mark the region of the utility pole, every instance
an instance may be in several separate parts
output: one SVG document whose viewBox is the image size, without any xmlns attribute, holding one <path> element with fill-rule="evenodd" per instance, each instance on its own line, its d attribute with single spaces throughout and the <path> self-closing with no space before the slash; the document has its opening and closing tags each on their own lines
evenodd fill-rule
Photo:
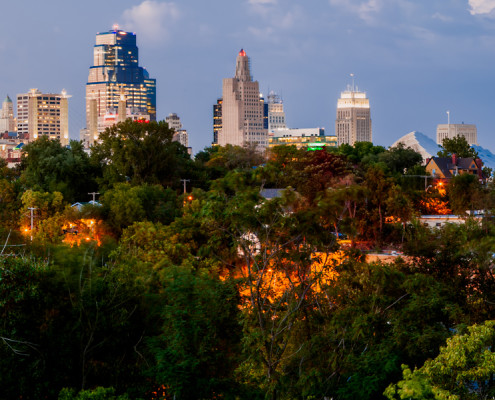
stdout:
<svg viewBox="0 0 495 400">
<path fill-rule="evenodd" d="M 91 192 L 87 194 L 92 195 L 93 198 L 92 203 L 94 206 L 95 200 L 95 196 L 101 194 L 97 192 Z"/>
<path fill-rule="evenodd" d="M 38 208 L 33 207 L 29 207 L 28 210 L 30 210 L 30 218 L 31 222 L 30 231 L 31 235 L 30 238 L 32 242 L 33 238 L 33 212 Z"/>
<path fill-rule="evenodd" d="M 183 186 L 184 190 L 183 188 L 184 196 L 186 193 L 186 182 L 190 182 L 190 180 L 188 179 L 182 179 L 179 181 L 183 182 Z"/>
</svg>

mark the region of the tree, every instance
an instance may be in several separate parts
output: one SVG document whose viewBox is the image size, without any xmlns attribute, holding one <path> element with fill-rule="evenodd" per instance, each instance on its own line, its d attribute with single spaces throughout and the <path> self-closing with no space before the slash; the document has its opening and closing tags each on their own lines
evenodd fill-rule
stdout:
<svg viewBox="0 0 495 400">
<path fill-rule="evenodd" d="M 468 210 L 475 210 L 484 207 L 482 202 L 479 201 L 481 197 L 481 186 L 476 175 L 464 173 L 453 177 L 448 184 L 447 191 L 450 205 L 454 213 L 462 216 Z"/>
<path fill-rule="evenodd" d="M 442 143 L 442 149 L 438 151 L 437 155 L 440 157 L 450 157 L 454 154 L 461 158 L 478 158 L 478 154 L 469 144 L 464 136 L 456 136 L 453 138 L 445 138 Z"/>
<path fill-rule="evenodd" d="M 240 346 L 240 326 L 238 322 L 238 295 L 232 281 L 223 281 L 211 276 L 204 270 L 193 271 L 190 267 L 175 267 L 171 266 L 162 273 L 163 291 L 160 295 L 159 308 L 161 329 L 158 335 L 149 340 L 151 351 L 155 359 L 155 364 L 152 368 L 155 381 L 167 387 L 169 392 L 178 400 L 208 399 L 218 397 L 231 398 L 242 393 L 241 386 L 235 383 L 234 372 L 239 362 Z"/>
<path fill-rule="evenodd" d="M 412 371 L 403 364 L 403 380 L 389 386 L 384 393 L 389 400 L 400 399 L 419 399 L 456 400 L 485 399 L 492 398 L 495 394 L 495 355 L 493 348 L 495 341 L 495 321 L 488 321 L 483 324 L 468 327 L 468 333 L 464 335 L 459 334 L 447 340 L 446 346 L 440 349 L 440 353 L 434 360 L 429 360 L 420 368 Z"/>
<path fill-rule="evenodd" d="M 173 132 L 164 121 L 145 123 L 141 121 L 131 121 L 130 119 L 106 129 L 99 137 L 99 142 L 92 147 L 91 159 L 93 163 L 103 170 L 103 178 L 99 179 L 100 184 L 106 187 L 110 187 L 120 182 L 128 182 L 133 185 L 150 184 L 158 184 L 176 188 L 180 187 L 179 179 L 184 177 L 187 170 L 192 164 L 186 148 L 177 142 L 172 141 Z"/>
<path fill-rule="evenodd" d="M 408 146 L 407 149 L 403 143 L 399 143 L 396 147 L 393 147 L 384 152 L 378 154 L 378 160 L 384 163 L 391 172 L 395 174 L 403 174 L 410 169 L 416 166 L 421 164 L 423 156 Z"/>
<path fill-rule="evenodd" d="M 58 140 L 53 140 L 43 135 L 35 141 L 28 144 L 23 147 L 21 163 L 21 180 L 27 188 L 37 191 L 61 192 L 68 202 L 82 201 L 88 197 L 88 193 L 96 189 L 96 183 L 95 179 L 98 174 L 98 169 L 91 163 L 81 143 L 76 141 L 71 141 L 69 147 L 62 146 Z"/>
<path fill-rule="evenodd" d="M 172 222 L 175 217 L 179 215 L 179 200 L 176 192 L 171 189 L 165 189 L 159 185 L 151 185 L 145 184 L 136 186 L 132 186 L 128 183 L 117 183 L 113 189 L 109 190 L 102 196 L 101 201 L 103 207 L 103 211 L 107 216 L 107 221 L 117 234 L 120 234 L 124 228 L 133 224 L 134 222 L 146 220 L 155 222 L 168 223 Z"/>
</svg>

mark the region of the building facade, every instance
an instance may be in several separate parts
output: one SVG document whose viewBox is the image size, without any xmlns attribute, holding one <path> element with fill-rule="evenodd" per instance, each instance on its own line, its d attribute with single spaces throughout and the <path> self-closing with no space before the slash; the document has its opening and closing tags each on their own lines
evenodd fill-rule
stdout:
<svg viewBox="0 0 495 400">
<path fill-rule="evenodd" d="M 222 126 L 222 106 L 223 100 L 224 99 L 221 98 L 217 99 L 217 103 L 213 105 L 213 140 L 212 144 L 214 145 L 218 145 L 218 134 Z"/>
<path fill-rule="evenodd" d="M 283 129 L 287 129 L 286 120 L 282 98 L 272 91 L 271 91 L 267 97 L 267 106 L 268 132 L 272 133 L 277 130 Z"/>
<path fill-rule="evenodd" d="M 451 139 L 457 136 L 461 136 L 465 138 L 469 145 L 477 145 L 477 130 L 476 125 L 472 124 L 438 124 L 437 127 L 437 144 L 442 145 L 445 138 Z"/>
<path fill-rule="evenodd" d="M 2 104 L 2 108 L 0 111 L 0 133 L 7 132 L 13 132 L 17 131 L 16 120 L 14 117 L 14 110 L 13 103 L 8 94 L 6 98 Z"/>
<path fill-rule="evenodd" d="M 345 144 L 354 145 L 354 143 L 363 141 L 372 142 L 372 126 L 370 112 L 370 104 L 365 92 L 361 92 L 353 87 L 349 87 L 346 91 L 342 92 L 337 104 L 337 114 L 335 130 L 338 141 L 338 145 Z"/>
<path fill-rule="evenodd" d="M 94 49 L 93 66 L 90 67 L 86 91 L 86 127 L 89 133 L 91 143 L 97 140 L 99 132 L 105 130 L 99 123 L 99 118 L 108 113 L 118 113 L 120 107 L 122 111 L 122 99 L 125 99 L 126 116 L 129 110 L 134 110 L 137 114 L 148 115 L 150 120 L 156 120 L 156 80 L 149 77 L 149 74 L 145 68 L 139 66 L 138 59 L 138 48 L 136 44 L 136 35 L 131 32 L 125 32 L 116 27 L 107 32 L 97 34 Z"/>
<path fill-rule="evenodd" d="M 49 94 L 43 93 L 36 89 L 32 89 L 27 93 L 17 95 L 17 132 L 19 137 L 32 141 L 43 135 L 47 136 L 51 139 L 58 139 L 64 146 L 69 144 L 68 100 L 70 96 L 63 90 L 61 94 Z"/>
<path fill-rule="evenodd" d="M 259 90 L 259 85 L 257 81 L 253 81 L 250 71 L 250 61 L 244 50 L 241 50 L 237 56 L 235 77 L 223 79 L 223 83 L 221 111 L 221 127 L 218 132 L 218 144 L 223 146 L 229 144 L 242 146 L 250 144 L 257 146 L 260 150 L 268 146 L 268 136 L 264 121 L 264 101 L 262 101 Z"/>
<path fill-rule="evenodd" d="M 298 148 L 306 148 L 310 150 L 318 150 L 327 147 L 337 147 L 337 136 L 325 136 L 325 128 L 299 128 L 297 129 L 281 129 L 275 130 L 273 134 L 270 133 L 269 142 L 269 147 L 284 145 L 292 145 Z"/>
</svg>

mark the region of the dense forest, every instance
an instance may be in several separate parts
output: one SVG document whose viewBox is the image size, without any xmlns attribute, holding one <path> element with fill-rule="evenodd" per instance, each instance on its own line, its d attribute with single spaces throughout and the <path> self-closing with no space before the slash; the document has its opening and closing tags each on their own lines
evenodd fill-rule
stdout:
<svg viewBox="0 0 495 400">
<path fill-rule="evenodd" d="M 483 184 L 473 175 L 458 175 L 443 185 L 427 177 L 420 154 L 403 146 L 387 149 L 366 142 L 315 151 L 279 146 L 262 155 L 253 148 L 232 146 L 207 148 L 191 159 L 186 148 L 171 140 L 173 133 L 164 122 L 144 124 L 127 121 L 106 130 L 88 155 L 77 141 L 66 147 L 44 137 L 25 145 L 21 164 L 12 170 L 0 160 L 0 399 L 85 399 L 197 399 L 486 399 L 495 397 L 495 275 L 495 190 L 490 178 Z M 449 212 L 465 217 L 465 222 L 431 230 L 417 221 L 419 215 Z M 440 155 L 471 154 L 465 142 L 455 140 L 445 143 Z M 386 261 L 369 261 L 369 252 L 395 254 Z M 484 219 L 474 218 L 468 210 L 484 210 Z"/>
</svg>

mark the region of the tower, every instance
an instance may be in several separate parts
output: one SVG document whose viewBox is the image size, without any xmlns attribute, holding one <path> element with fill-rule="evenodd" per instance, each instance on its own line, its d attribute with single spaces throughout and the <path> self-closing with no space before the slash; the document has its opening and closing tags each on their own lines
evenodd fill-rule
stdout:
<svg viewBox="0 0 495 400">
<path fill-rule="evenodd" d="M 8 95 L 7 96 L 3 103 L 2 102 L 2 107 L 0 111 L 0 133 L 6 132 L 14 132 L 16 129 L 16 122 L 14 116 L 13 102 Z"/>
<path fill-rule="evenodd" d="M 253 81 L 250 72 L 250 61 L 245 51 L 241 49 L 236 60 L 236 69 L 234 78 L 227 78 L 223 80 L 223 93 L 221 107 L 221 127 L 218 132 L 218 145 L 225 145 L 229 144 L 243 146 L 247 144 L 251 144 L 255 145 L 260 149 L 265 149 L 268 145 L 267 129 L 264 126 L 264 102 L 260 101 L 259 82 Z"/>
<path fill-rule="evenodd" d="M 283 129 L 287 129 L 283 104 L 282 98 L 272 91 L 267 97 L 268 115 L 268 130 L 270 134 L 277 130 Z"/>
<path fill-rule="evenodd" d="M 19 137 L 27 138 L 32 141 L 43 135 L 47 136 L 51 139 L 59 139 L 63 146 L 69 145 L 68 103 L 69 94 L 68 96 L 64 89 L 60 94 L 51 94 L 43 93 L 36 89 L 32 89 L 27 93 L 17 95 L 17 128 Z"/>
<path fill-rule="evenodd" d="M 342 92 L 337 104 L 337 115 L 335 127 L 336 134 L 339 145 L 346 143 L 354 146 L 354 143 L 363 141 L 372 142 L 372 129 L 370 113 L 370 104 L 365 92 L 360 92 L 353 82 L 352 86 L 348 86 L 346 91 Z"/>
<path fill-rule="evenodd" d="M 127 109 L 142 116 L 147 115 L 150 120 L 156 120 L 156 80 L 150 78 L 146 69 L 138 65 L 138 48 L 136 44 L 136 35 L 131 32 L 124 32 L 115 26 L 111 31 L 96 34 L 96 43 L 94 47 L 94 59 L 93 64 L 90 68 L 86 90 L 86 125 L 89 131 L 91 144 L 97 139 L 98 135 L 105 127 L 105 115 L 113 115 L 122 110 L 122 99 L 125 98 Z M 122 114 L 114 120 L 123 119 Z"/>
</svg>

